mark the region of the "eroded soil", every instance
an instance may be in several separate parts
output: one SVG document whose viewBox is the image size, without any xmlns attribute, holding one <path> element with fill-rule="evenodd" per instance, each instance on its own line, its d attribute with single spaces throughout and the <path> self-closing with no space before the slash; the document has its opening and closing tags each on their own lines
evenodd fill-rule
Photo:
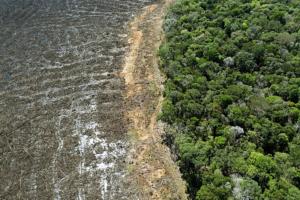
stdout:
<svg viewBox="0 0 300 200">
<path fill-rule="evenodd" d="M 129 121 L 128 133 L 131 138 L 132 146 L 128 161 L 130 171 L 130 181 L 139 188 L 136 192 L 140 194 L 140 199 L 151 199 L 160 200 L 175 199 L 182 200 L 187 199 L 185 192 L 186 188 L 184 183 L 181 178 L 179 171 L 172 159 L 168 148 L 162 144 L 161 137 L 163 130 L 163 124 L 157 121 L 157 116 L 160 111 L 162 102 L 163 78 L 159 70 L 158 62 L 156 53 L 163 38 L 162 29 L 161 30 L 164 15 L 168 6 L 172 1 L 166 0 L 146 7 L 143 11 L 130 25 L 130 38 L 129 36 L 130 49 L 125 60 L 125 65 L 121 75 L 124 77 L 126 86 L 126 104 L 127 110 L 125 115 Z"/>
</svg>

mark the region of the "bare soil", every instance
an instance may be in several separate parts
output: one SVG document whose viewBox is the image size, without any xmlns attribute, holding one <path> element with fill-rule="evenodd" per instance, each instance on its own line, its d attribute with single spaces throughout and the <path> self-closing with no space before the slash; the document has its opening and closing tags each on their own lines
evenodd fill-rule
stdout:
<svg viewBox="0 0 300 200">
<path fill-rule="evenodd" d="M 129 40 L 130 48 L 125 59 L 124 66 L 121 76 L 125 79 L 126 90 L 125 101 L 126 110 L 125 115 L 129 122 L 128 133 L 131 139 L 132 146 L 128 158 L 129 181 L 138 191 L 140 199 L 153 199 L 157 200 L 178 199 L 183 200 L 187 199 L 185 183 L 182 180 L 179 170 L 171 157 L 169 149 L 162 143 L 163 124 L 157 121 L 157 116 L 161 109 L 163 85 L 163 77 L 160 72 L 158 62 L 157 51 L 162 40 L 163 40 L 162 25 L 165 13 L 167 8 L 172 1 L 170 0 L 164 0 L 144 8 L 142 13 L 134 19 L 130 25 L 130 35 Z"/>
</svg>

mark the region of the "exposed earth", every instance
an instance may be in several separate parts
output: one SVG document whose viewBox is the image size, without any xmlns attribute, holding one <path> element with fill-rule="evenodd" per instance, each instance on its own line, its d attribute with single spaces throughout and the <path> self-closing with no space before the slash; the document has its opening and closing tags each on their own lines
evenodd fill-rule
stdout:
<svg viewBox="0 0 300 200">
<path fill-rule="evenodd" d="M 185 185 L 181 178 L 179 171 L 172 159 L 169 149 L 162 143 L 162 136 L 164 132 L 164 124 L 157 122 L 157 117 L 161 109 L 163 85 L 163 78 L 160 72 L 156 54 L 162 39 L 162 25 L 165 12 L 168 6 L 172 1 L 166 0 L 146 7 L 140 15 L 131 23 L 131 27 L 129 40 L 130 48 L 126 56 L 124 69 L 121 74 L 124 77 L 126 86 L 126 95 L 125 102 L 127 107 L 125 114 L 129 121 L 128 133 L 131 138 L 131 146 L 128 163 L 131 170 L 129 180 L 137 186 L 140 195 L 139 199 L 175 199 L 182 200 L 187 199 Z"/>
<path fill-rule="evenodd" d="M 179 171 L 172 160 L 168 149 L 162 144 L 160 135 L 163 131 L 163 124 L 157 123 L 156 117 L 160 109 L 162 85 L 162 79 L 157 63 L 156 52 L 162 39 L 161 25 L 166 8 L 170 2 L 141 0 L 44 0 L 40 1 L 28 0 L 2 1 L 0 3 L 0 178 L 0 199 L 104 199 L 128 200 L 143 199 L 186 199 L 185 186 L 180 177 Z"/>
</svg>

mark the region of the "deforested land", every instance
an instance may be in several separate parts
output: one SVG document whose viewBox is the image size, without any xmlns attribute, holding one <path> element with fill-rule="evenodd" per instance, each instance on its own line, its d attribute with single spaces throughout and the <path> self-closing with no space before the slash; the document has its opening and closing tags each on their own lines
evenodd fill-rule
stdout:
<svg viewBox="0 0 300 200">
<path fill-rule="evenodd" d="M 156 53 L 162 38 L 162 19 L 170 1 L 132 0 L 44 0 L 40 1 L 30 0 L 0 0 L 0 178 L 0 199 L 6 200 L 25 199 L 42 199 L 111 200 L 186 199 L 185 186 L 180 177 L 179 171 L 172 159 L 167 147 L 161 144 L 160 132 L 156 123 L 156 116 L 160 109 L 162 83 L 156 57 Z"/>
</svg>

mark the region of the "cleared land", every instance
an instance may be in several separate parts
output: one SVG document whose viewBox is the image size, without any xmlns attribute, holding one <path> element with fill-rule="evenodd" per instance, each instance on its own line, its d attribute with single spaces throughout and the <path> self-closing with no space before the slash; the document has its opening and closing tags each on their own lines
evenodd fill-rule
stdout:
<svg viewBox="0 0 300 200">
<path fill-rule="evenodd" d="M 157 116 L 161 109 L 163 85 L 164 79 L 161 74 L 158 66 L 157 51 L 163 38 L 162 27 L 165 12 L 169 5 L 173 1 L 167 0 L 145 7 L 142 13 L 136 17 L 130 25 L 130 35 L 129 40 L 130 48 L 127 52 L 123 70 L 121 74 L 124 77 L 126 86 L 126 93 L 125 97 L 126 107 L 125 117 L 129 120 L 128 132 L 131 139 L 131 147 L 128 162 L 128 167 L 130 170 L 130 175 L 128 181 L 136 188 L 139 195 L 139 199 L 146 199 L 161 200 L 174 199 L 183 200 L 187 199 L 185 192 L 186 188 L 178 169 L 172 159 L 168 148 L 162 144 L 162 136 L 164 133 L 164 124 L 157 122 Z"/>
<path fill-rule="evenodd" d="M 125 174 L 125 161 L 128 145 L 126 134 L 126 124 L 123 120 L 123 113 L 124 105 L 123 100 L 124 80 L 117 75 L 122 68 L 123 56 L 128 46 L 126 36 L 127 23 L 138 9 L 151 2 L 145 1 L 119 0 L 57 1 L 52 0 L 34 1 L 1 1 L 0 24 L 0 126 L 1 138 L 0 142 L 1 168 L 0 199 L 133 199 L 127 194 L 126 185 L 122 183 Z"/>
<path fill-rule="evenodd" d="M 179 173 L 171 159 L 168 149 L 160 144 L 160 134 L 162 130 L 157 128 L 156 116 L 160 108 L 162 79 L 159 74 L 155 51 L 158 47 L 161 39 L 161 29 L 162 17 L 169 2 L 154 2 L 143 0 L 66 0 L 61 1 L 49 0 L 36 1 L 30 0 L 3 1 L 0 4 L 0 174 L 0 199 L 113 199 L 117 200 L 154 199 L 185 199 L 184 191 L 186 187 L 181 182 Z M 138 17 L 128 26 L 134 15 Z M 141 8 L 150 5 L 140 12 Z"/>
</svg>

